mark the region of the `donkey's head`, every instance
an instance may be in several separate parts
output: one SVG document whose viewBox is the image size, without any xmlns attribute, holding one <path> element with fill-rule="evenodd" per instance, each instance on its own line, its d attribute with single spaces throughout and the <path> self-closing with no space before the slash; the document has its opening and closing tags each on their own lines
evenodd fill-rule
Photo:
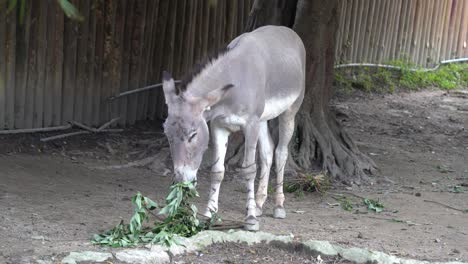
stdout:
<svg viewBox="0 0 468 264">
<path fill-rule="evenodd" d="M 196 97 L 187 92 L 176 92 L 174 80 L 168 72 L 163 72 L 163 87 L 166 103 L 168 107 L 168 116 L 164 124 L 164 132 L 169 140 L 171 153 L 173 161 L 175 178 L 176 181 L 189 181 L 196 180 L 197 172 L 200 166 L 202 159 L 204 153 L 208 147 L 209 139 L 209 132 L 207 123 L 203 116 L 204 111 L 213 104 L 219 101 L 227 89 L 220 89 L 209 93 L 202 97 Z"/>
</svg>

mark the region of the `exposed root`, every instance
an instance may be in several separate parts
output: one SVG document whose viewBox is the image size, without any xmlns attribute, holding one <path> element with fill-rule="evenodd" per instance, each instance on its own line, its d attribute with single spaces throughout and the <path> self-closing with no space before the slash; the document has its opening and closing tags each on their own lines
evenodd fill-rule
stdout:
<svg viewBox="0 0 468 264">
<path fill-rule="evenodd" d="M 334 178 L 346 184 L 359 184 L 369 181 L 368 174 L 372 174 L 376 168 L 375 163 L 360 151 L 346 132 L 337 123 L 336 119 L 332 117 L 327 117 L 322 113 L 314 115 L 313 116 L 300 113 L 297 118 L 297 126 L 298 136 L 300 140 L 296 155 L 296 161 L 302 168 L 311 168 L 313 160 L 318 160 L 322 165 L 323 170 L 325 170 Z"/>
</svg>

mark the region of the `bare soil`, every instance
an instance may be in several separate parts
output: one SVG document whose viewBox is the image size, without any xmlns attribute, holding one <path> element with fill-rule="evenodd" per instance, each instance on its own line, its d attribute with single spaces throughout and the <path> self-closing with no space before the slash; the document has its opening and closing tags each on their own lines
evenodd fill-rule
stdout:
<svg viewBox="0 0 468 264">
<path fill-rule="evenodd" d="M 262 243 L 250 246 L 245 243 L 216 243 L 205 250 L 189 254 L 176 256 L 172 261 L 176 264 L 234 264 L 267 263 L 298 263 L 307 264 L 318 263 L 327 264 L 332 263 L 341 264 L 352 263 L 339 257 L 328 257 L 322 256 L 309 252 L 305 251 L 299 245 L 294 246 L 294 245 L 287 247 L 283 245 L 266 244 Z"/>
<path fill-rule="evenodd" d="M 354 95 L 335 99 L 334 105 L 340 120 L 362 151 L 371 156 L 379 167 L 371 185 L 346 187 L 337 185 L 327 193 L 287 194 L 285 204 L 288 215 L 284 220 L 272 219 L 273 204 L 270 198 L 266 203 L 265 214 L 260 220 L 261 230 L 278 234 L 293 234 L 296 240 L 326 240 L 345 247 L 363 247 L 407 258 L 436 261 L 460 260 L 468 262 L 468 214 L 461 212 L 468 208 L 468 93 L 461 92 L 425 91 L 387 95 Z M 169 169 L 171 165 L 166 142 L 160 133 L 158 124 L 151 126 L 144 124 L 121 134 L 88 135 L 41 143 L 39 138 L 60 133 L 6 136 L 0 136 L 0 263 L 27 263 L 32 259 L 55 259 L 66 252 L 84 250 L 110 250 L 90 245 L 92 235 L 114 226 L 122 219 L 127 221 L 133 212 L 129 198 L 138 191 L 162 203 L 172 182 Z M 221 188 L 219 216 L 226 219 L 243 220 L 246 199 L 242 181 L 234 174 L 228 174 Z M 238 248 L 219 245 L 207 250 L 214 261 L 223 259 L 226 255 L 247 256 L 250 249 L 242 246 Z M 158 155 L 156 163 L 146 166 L 99 170 L 94 167 L 122 164 Z M 200 209 L 206 204 L 209 187 L 209 178 L 203 170 L 198 179 L 198 187 L 201 197 L 195 202 Z M 380 213 L 371 212 L 363 205 L 360 196 L 381 201 L 386 208 Z M 248 257 L 249 261 L 278 255 L 261 245 L 252 249 L 259 254 Z M 337 194 L 344 195 L 354 206 L 352 211 L 344 211 L 339 204 Z M 440 204 L 448 205 L 456 210 Z"/>
</svg>

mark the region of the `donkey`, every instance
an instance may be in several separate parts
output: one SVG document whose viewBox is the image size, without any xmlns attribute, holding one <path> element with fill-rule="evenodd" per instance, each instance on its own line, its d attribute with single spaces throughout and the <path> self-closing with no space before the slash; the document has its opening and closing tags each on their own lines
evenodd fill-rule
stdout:
<svg viewBox="0 0 468 264">
<path fill-rule="evenodd" d="M 173 79 L 169 73 L 163 72 L 163 88 L 168 111 L 168 116 L 164 124 L 164 131 L 169 141 L 176 181 L 187 181 L 196 180 L 197 172 L 201 163 L 203 154 L 208 148 L 210 131 L 215 162 L 211 169 L 211 188 L 205 216 L 211 217 L 212 212 L 217 212 L 220 186 L 225 174 L 225 158 L 229 134 L 241 130 L 245 138 L 245 150 L 241 170 L 245 178 L 248 192 L 247 211 L 245 222 L 245 229 L 255 231 L 259 229 L 257 217 L 262 215 L 262 207 L 267 197 L 267 191 L 270 169 L 275 155 L 276 180 L 274 218 L 286 218 L 284 206 L 283 181 L 284 170 L 288 155 L 288 146 L 294 131 L 294 119 L 304 98 L 305 82 L 305 50 L 303 42 L 293 30 L 282 26 L 263 26 L 249 33 L 245 33 L 237 37 L 227 46 L 227 50 L 212 59 L 180 86 L 176 87 Z M 266 122 L 278 117 L 279 129 L 279 137 L 276 150 Z M 255 198 L 254 183 L 257 172 L 256 159 L 257 142 L 258 143 L 261 168 L 258 189 Z M 210 121 L 210 130 L 206 123 Z"/>
</svg>

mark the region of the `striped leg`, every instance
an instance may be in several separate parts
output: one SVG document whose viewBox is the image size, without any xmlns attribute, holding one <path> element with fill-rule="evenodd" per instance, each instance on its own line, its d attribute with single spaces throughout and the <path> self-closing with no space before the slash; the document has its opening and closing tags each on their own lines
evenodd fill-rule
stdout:
<svg viewBox="0 0 468 264">
<path fill-rule="evenodd" d="M 265 121 L 260 124 L 259 139 L 259 151 L 261 166 L 261 171 L 260 176 L 259 183 L 256 195 L 256 216 L 262 216 L 262 209 L 263 205 L 267 198 L 269 177 L 273 156 L 273 150 L 274 146 L 273 141 L 269 132 L 268 127 L 267 121 Z"/>
<path fill-rule="evenodd" d="M 220 186 L 222 181 L 224 177 L 225 169 L 224 162 L 227 149 L 228 140 L 230 132 L 224 128 L 218 127 L 213 123 L 211 126 L 211 131 L 214 149 L 214 156 L 216 163 L 212 166 L 211 171 L 211 185 L 209 199 L 207 207 L 204 215 L 211 218 L 211 211 L 218 212 L 218 201 Z"/>
<path fill-rule="evenodd" d="M 256 146 L 258 141 L 259 133 L 259 122 L 255 121 L 248 123 L 244 128 L 245 144 L 244 161 L 243 159 L 242 167 L 247 187 L 248 195 L 247 206 L 247 215 L 245 223 L 245 229 L 251 231 L 255 231 L 259 230 L 259 226 L 258 221 L 256 217 L 256 209 L 255 194 L 254 183 L 257 170 L 256 165 L 256 161 L 255 157 L 256 153 Z"/>
</svg>

